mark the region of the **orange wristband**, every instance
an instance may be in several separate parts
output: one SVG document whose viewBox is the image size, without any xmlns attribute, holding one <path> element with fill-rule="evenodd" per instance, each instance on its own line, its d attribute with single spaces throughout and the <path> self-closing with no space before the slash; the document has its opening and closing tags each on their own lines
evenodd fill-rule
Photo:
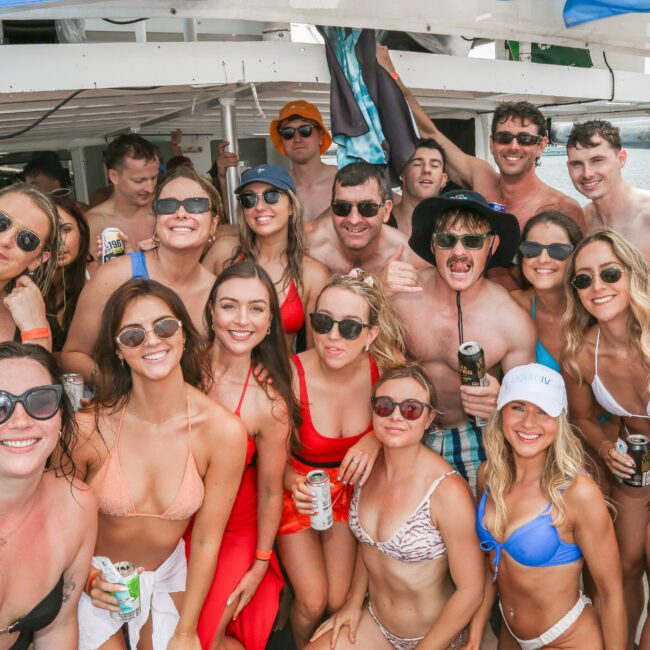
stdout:
<svg viewBox="0 0 650 650">
<path fill-rule="evenodd" d="M 394 80 L 398 80 L 400 78 L 398 73 L 396 72 L 393 72 L 389 73 L 391 78 Z"/>
<path fill-rule="evenodd" d="M 92 586 L 96 578 L 100 575 L 100 570 L 96 570 L 92 569 L 90 573 L 88 580 L 85 587 L 84 591 L 89 595 L 92 588 Z"/>
<path fill-rule="evenodd" d="M 265 561 L 270 561 L 270 560 L 272 556 L 272 550 L 267 551 L 259 550 L 261 549 L 256 549 L 255 554 L 255 558 L 256 560 Z"/>
<path fill-rule="evenodd" d="M 21 340 L 23 343 L 27 341 L 41 339 L 49 338 L 50 334 L 50 330 L 49 327 L 42 327 L 40 328 L 35 328 L 30 330 L 26 330 L 21 332 Z"/>
</svg>

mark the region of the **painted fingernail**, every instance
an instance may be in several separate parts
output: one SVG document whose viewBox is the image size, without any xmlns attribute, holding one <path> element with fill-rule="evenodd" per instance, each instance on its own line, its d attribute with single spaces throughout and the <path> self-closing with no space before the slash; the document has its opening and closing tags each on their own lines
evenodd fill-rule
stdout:
<svg viewBox="0 0 650 650">
<path fill-rule="evenodd" d="M 337 481 L 341 482 L 339 481 L 341 481 L 341 476 L 337 476 Z"/>
</svg>

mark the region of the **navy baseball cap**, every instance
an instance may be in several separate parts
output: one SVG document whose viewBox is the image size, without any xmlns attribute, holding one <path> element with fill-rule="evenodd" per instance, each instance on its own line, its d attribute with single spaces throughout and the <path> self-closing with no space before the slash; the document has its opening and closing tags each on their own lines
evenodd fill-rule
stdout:
<svg viewBox="0 0 650 650">
<path fill-rule="evenodd" d="M 239 186 L 235 189 L 235 194 L 240 194 L 246 185 L 255 182 L 263 182 L 281 190 L 291 190 L 295 195 L 296 189 L 294 184 L 286 169 L 278 165 L 268 164 L 260 164 L 248 170 L 242 174 L 241 180 Z"/>
</svg>

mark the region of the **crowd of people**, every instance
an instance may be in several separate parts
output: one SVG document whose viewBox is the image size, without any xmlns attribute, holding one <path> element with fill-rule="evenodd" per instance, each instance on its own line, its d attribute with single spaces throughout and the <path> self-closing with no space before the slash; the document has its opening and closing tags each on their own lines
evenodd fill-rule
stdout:
<svg viewBox="0 0 650 650">
<path fill-rule="evenodd" d="M 625 650 L 650 650 L 650 622 L 638 627 L 644 606 L 643 580 L 650 570 L 650 442 L 640 455 L 630 452 L 632 437 L 650 437 L 650 193 L 626 185 L 621 172 L 627 157 L 616 128 L 601 119 L 576 124 L 568 138 L 568 172 L 576 188 L 591 201 L 585 208 L 540 180 L 534 171 L 548 141 L 543 113 L 527 102 L 504 103 L 494 113 L 489 147 L 498 168 L 464 153 L 441 133 L 400 80 L 385 49 L 377 57 L 401 87 L 421 133 L 396 192 L 379 167 L 360 160 L 337 170 L 320 162 L 332 139 L 315 105 L 290 101 L 270 125 L 270 141 L 292 164 L 291 170 L 265 163 L 243 173 L 236 192 L 238 229 L 223 224 L 226 169 L 239 161 L 223 142 L 212 183 L 181 160 L 161 176 L 157 149 L 139 135 L 120 135 L 109 145 L 106 160 L 113 192 L 86 214 L 74 200 L 45 188 L 40 167 L 0 194 L 0 495 L 0 649 L 111 650 L 264 650 L 276 624 L 285 621 L 298 648 L 480 649 L 492 629 L 501 649 Z M 96 567 L 92 557 L 131 562 L 139 571 L 141 611 L 126 622 L 115 616 L 125 589 Z M 319 500 L 306 475 L 317 469 L 331 484 L 332 524 L 320 531 L 311 525 Z M 485 377 L 471 386 L 460 380 L 459 346 L 477 342 L 484 354 Z M 105 227 L 120 229 L 128 254 L 100 265 L 95 247 Z M 77 412 L 64 388 L 63 372 L 81 374 L 88 392 Z M 448 178 L 462 188 L 443 193 Z"/>
</svg>

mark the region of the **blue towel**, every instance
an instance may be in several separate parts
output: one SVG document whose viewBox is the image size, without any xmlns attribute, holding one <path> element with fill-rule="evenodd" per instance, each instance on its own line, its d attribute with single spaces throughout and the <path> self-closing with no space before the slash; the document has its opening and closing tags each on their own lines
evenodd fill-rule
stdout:
<svg viewBox="0 0 650 650">
<path fill-rule="evenodd" d="M 586 22 L 623 14 L 637 12 L 650 12 L 650 0 L 566 0 L 563 13 L 565 24 L 568 27 L 576 26 Z"/>
</svg>

